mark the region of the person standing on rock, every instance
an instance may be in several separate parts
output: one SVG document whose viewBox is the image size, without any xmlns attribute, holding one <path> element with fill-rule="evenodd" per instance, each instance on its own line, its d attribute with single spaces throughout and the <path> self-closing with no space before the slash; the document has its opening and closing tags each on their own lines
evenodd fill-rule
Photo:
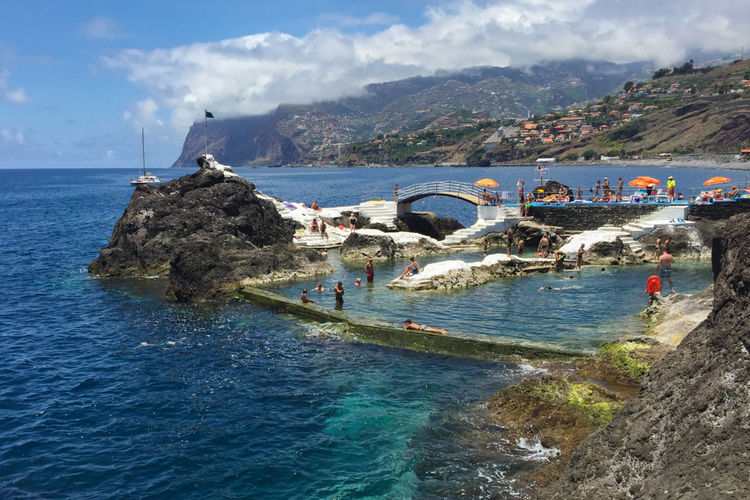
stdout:
<svg viewBox="0 0 750 500">
<path fill-rule="evenodd" d="M 325 238 L 327 240 L 328 238 L 327 227 L 324 221 L 322 220 L 321 219 L 320 228 L 320 234 L 321 238 Z"/>
<path fill-rule="evenodd" d="M 582 201 L 583 199 L 583 191 L 581 187 L 578 187 L 577 191 L 576 200 L 578 200 Z"/>
<path fill-rule="evenodd" d="M 354 232 L 356 228 L 357 220 L 357 218 L 353 211 L 349 216 L 350 232 Z"/>
<path fill-rule="evenodd" d="M 618 179 L 618 184 L 616 196 L 616 200 L 617 202 L 621 202 L 623 201 L 622 194 L 624 182 L 621 176 Z"/>
<path fill-rule="evenodd" d="M 373 283 L 374 279 L 374 271 L 373 258 L 369 257 L 364 269 L 366 274 L 367 283 Z"/>
<path fill-rule="evenodd" d="M 665 249 L 663 249 L 656 268 L 660 279 L 661 284 L 659 292 L 662 293 L 664 279 L 668 282 L 671 290 L 670 294 L 674 294 L 675 291 L 672 279 L 672 271 L 671 267 L 674 260 L 672 255 Z"/>
<path fill-rule="evenodd" d="M 599 194 L 601 187 L 601 183 L 598 179 L 594 188 L 594 198 L 599 198 Z"/>
<path fill-rule="evenodd" d="M 576 253 L 576 263 L 575 268 L 577 269 L 581 269 L 582 267 L 584 250 L 585 244 L 581 244 L 579 248 Z"/>
<path fill-rule="evenodd" d="M 335 297 L 335 306 L 337 309 L 341 309 L 344 303 L 343 295 L 344 295 L 343 283 L 340 280 L 334 287 L 333 289 Z"/>
<path fill-rule="evenodd" d="M 393 194 L 394 192 L 394 202 L 398 202 L 398 184 L 395 184 Z"/>
<path fill-rule="evenodd" d="M 511 249 L 513 241 L 514 233 L 514 227 L 510 227 L 507 232 L 506 237 L 507 243 L 506 241 L 507 256 L 510 257 L 511 255 Z"/>
</svg>

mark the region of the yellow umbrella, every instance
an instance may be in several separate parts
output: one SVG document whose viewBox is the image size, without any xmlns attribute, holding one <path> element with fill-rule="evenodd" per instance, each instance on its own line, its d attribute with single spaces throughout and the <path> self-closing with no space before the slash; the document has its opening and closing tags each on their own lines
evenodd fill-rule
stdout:
<svg viewBox="0 0 750 500">
<path fill-rule="evenodd" d="M 489 178 L 485 178 L 479 180 L 474 183 L 474 185 L 488 187 L 497 187 L 500 185 L 494 180 Z"/>
<path fill-rule="evenodd" d="M 727 183 L 731 182 L 730 178 L 719 176 L 715 177 L 713 177 L 703 182 L 704 185 L 711 185 Z"/>
</svg>

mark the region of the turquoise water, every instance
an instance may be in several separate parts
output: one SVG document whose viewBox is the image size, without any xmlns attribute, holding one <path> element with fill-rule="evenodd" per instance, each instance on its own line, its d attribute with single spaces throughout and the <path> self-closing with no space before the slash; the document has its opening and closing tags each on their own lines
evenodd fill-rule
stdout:
<svg viewBox="0 0 750 500">
<path fill-rule="evenodd" d="M 332 250 L 327 257 L 337 272 L 319 279 L 327 290 L 323 294 L 312 290 L 318 282 L 314 279 L 270 285 L 266 287 L 288 297 L 298 298 L 303 288 L 308 288 L 308 297 L 325 306 L 334 307 L 332 288 L 338 280 L 344 282 L 345 296 L 344 310 L 364 317 L 389 321 L 402 325 L 405 318 L 432 326 L 460 332 L 488 334 L 503 340 L 521 339 L 538 342 L 557 347 L 589 352 L 596 349 L 604 342 L 640 332 L 644 325 L 634 315 L 645 308 L 648 296 L 644 293 L 646 280 L 654 273 L 654 263 L 635 266 L 606 266 L 604 275 L 600 266 L 586 266 L 581 270 L 503 278 L 476 287 L 444 291 L 412 291 L 387 289 L 388 282 L 399 275 L 408 260 L 375 261 L 375 279 L 372 285 L 365 284 L 364 261 L 341 261 L 337 251 Z M 674 279 L 677 292 L 694 293 L 703 290 L 713 277 L 708 262 L 678 262 L 674 267 Z M 469 262 L 481 260 L 483 256 L 477 253 L 463 253 L 417 259 L 421 266 L 434 262 L 457 259 Z M 538 290 L 546 285 L 554 288 L 573 287 L 566 290 Z M 362 278 L 362 287 L 353 286 L 357 277 Z M 505 251 L 491 248 L 490 253 Z"/>
<path fill-rule="evenodd" d="M 0 170 L 0 266 L 5 293 L 0 317 L 0 498 L 405 498 L 506 497 L 513 492 L 512 472 L 536 466 L 535 453 L 512 441 L 488 419 L 486 401 L 501 388 L 529 374 L 529 367 L 435 356 L 349 342 L 316 325 L 240 303 L 221 305 L 178 305 L 163 301 L 161 280 L 100 280 L 89 277 L 85 268 L 107 242 L 133 191 L 127 183 L 134 171 L 98 169 L 14 170 Z M 574 294 L 536 292 L 537 287 L 555 281 L 550 275 L 499 281 L 464 291 L 437 293 L 389 292 L 383 285 L 404 263 L 377 263 L 375 288 L 354 291 L 351 285 L 365 263 L 340 264 L 334 252 L 329 256 L 338 271 L 324 280 L 327 285 L 341 278 L 346 283 L 345 310 L 399 322 L 407 312 L 414 320 L 447 327 L 587 347 L 621 332 L 622 318 L 642 308 L 645 268 L 610 268 L 611 273 L 600 277 L 594 269 L 581 272 L 582 289 Z M 356 190 L 392 192 L 392 183 L 454 173 L 464 179 L 487 177 L 487 169 L 304 169 L 242 169 L 260 190 L 295 200 L 313 196 L 337 205 L 359 202 Z M 676 263 L 677 290 L 700 289 L 711 280 L 707 266 Z M 283 292 L 297 297 L 302 282 L 279 286 Z M 178 176 L 184 171 L 157 170 L 162 180 Z M 437 206 L 448 216 L 455 205 Z"/>
</svg>

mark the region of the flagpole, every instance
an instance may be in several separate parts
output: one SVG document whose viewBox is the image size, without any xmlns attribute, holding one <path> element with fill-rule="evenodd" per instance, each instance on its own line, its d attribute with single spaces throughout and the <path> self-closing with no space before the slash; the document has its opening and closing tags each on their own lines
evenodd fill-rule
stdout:
<svg viewBox="0 0 750 500">
<path fill-rule="evenodd" d="M 204 154 L 208 155 L 207 154 L 207 113 L 205 109 L 204 110 L 204 150 L 205 148 Z"/>
</svg>

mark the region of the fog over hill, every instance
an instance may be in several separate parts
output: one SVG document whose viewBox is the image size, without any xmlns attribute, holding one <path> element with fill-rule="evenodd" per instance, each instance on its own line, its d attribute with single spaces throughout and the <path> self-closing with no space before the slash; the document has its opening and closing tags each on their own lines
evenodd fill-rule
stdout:
<svg viewBox="0 0 750 500">
<path fill-rule="evenodd" d="M 335 156 L 339 144 L 371 138 L 381 133 L 419 129 L 445 115 L 451 115 L 456 125 L 489 118 L 500 119 L 542 114 L 574 104 L 599 97 L 620 87 L 627 80 L 646 77 L 652 68 L 652 64 L 643 62 L 623 64 L 600 61 L 571 60 L 534 65 L 526 69 L 491 67 L 469 68 L 456 72 L 368 85 L 363 95 L 308 105 L 281 105 L 269 114 L 210 121 L 207 130 L 208 149 L 222 162 L 236 166 L 257 165 L 278 165 L 296 162 L 312 151 Z M 196 122 L 189 130 L 180 156 L 173 167 L 193 166 L 204 147 L 204 122 Z"/>
</svg>

